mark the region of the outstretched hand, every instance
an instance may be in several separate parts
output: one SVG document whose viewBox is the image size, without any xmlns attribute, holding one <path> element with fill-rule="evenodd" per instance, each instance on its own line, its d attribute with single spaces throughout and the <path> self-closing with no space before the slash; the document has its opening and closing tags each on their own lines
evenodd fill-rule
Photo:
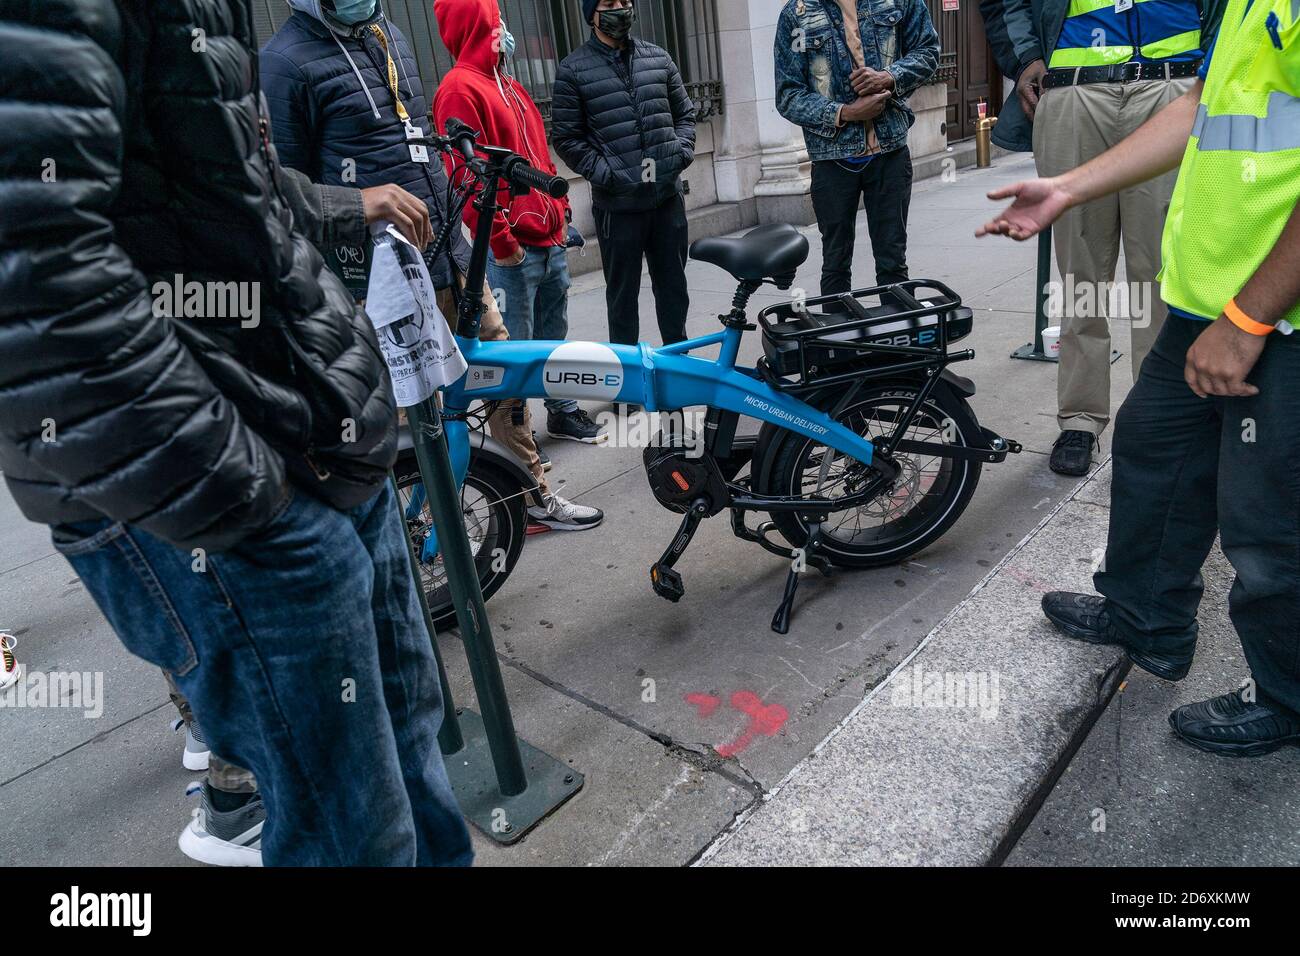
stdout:
<svg viewBox="0 0 1300 956">
<path fill-rule="evenodd" d="M 1036 179 L 1021 182 L 990 192 L 988 198 L 995 201 L 1014 197 L 1014 202 L 996 218 L 979 228 L 976 233 L 977 238 L 987 235 L 1004 235 L 1019 241 L 1028 239 L 1047 228 L 1071 206 L 1070 197 L 1055 179 Z"/>
</svg>

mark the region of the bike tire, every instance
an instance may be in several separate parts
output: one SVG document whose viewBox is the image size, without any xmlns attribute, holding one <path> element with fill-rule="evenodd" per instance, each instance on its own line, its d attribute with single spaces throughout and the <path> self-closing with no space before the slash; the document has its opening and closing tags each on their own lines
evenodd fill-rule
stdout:
<svg viewBox="0 0 1300 956">
<path fill-rule="evenodd" d="M 937 541 L 961 516 L 976 491 L 983 463 L 971 459 L 913 456 L 903 453 L 895 457 L 904 467 L 899 488 L 908 489 L 906 502 L 898 502 L 899 490 L 873 500 L 866 507 L 833 514 L 823 526 L 823 550 L 836 565 L 851 568 L 870 568 L 899 563 Z M 816 440 L 767 424 L 771 432 L 761 444 L 765 461 L 755 471 L 761 493 L 780 495 L 808 494 L 807 477 L 810 463 L 820 464 Z M 941 381 L 923 405 L 909 433 L 923 440 L 977 446 L 981 431 L 967 401 Z M 862 412 L 875 409 L 881 429 L 889 428 L 888 414 L 880 420 L 879 412 L 898 412 L 914 399 L 921 386 L 919 382 L 883 382 L 867 386 L 836 419 L 861 434 Z M 805 517 L 794 512 L 771 512 L 772 523 L 793 548 L 803 548 L 810 536 Z M 892 508 L 900 513 L 875 529 L 858 527 L 846 530 L 839 516 L 860 513 L 879 505 L 886 519 Z M 828 392 L 811 403 L 829 413 L 838 399 L 838 394 Z M 931 461 L 940 463 L 931 475 Z"/>
<path fill-rule="evenodd" d="M 526 538 L 527 518 L 525 489 L 504 470 L 472 457 L 462 494 L 462 504 L 480 586 L 485 602 L 503 586 L 516 565 Z M 440 631 L 455 626 L 457 622 L 449 587 L 440 571 L 441 561 L 431 567 L 422 563 L 421 578 L 435 628 Z M 403 453 L 394 469 L 403 510 L 407 511 L 414 488 L 422 482 L 414 453 Z M 408 533 L 419 555 L 422 551 L 426 530 L 431 524 L 425 507 L 419 520 L 407 519 Z"/>
</svg>

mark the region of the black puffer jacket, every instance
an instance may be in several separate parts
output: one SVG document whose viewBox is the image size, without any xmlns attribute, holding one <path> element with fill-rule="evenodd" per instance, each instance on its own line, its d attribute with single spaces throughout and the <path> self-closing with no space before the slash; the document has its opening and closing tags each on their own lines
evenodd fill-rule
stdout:
<svg viewBox="0 0 1300 956">
<path fill-rule="evenodd" d="M 655 208 L 680 191 L 680 175 L 693 161 L 695 142 L 694 108 L 676 65 L 664 49 L 643 40 L 629 38 L 631 56 L 607 46 L 593 35 L 588 42 L 561 61 L 553 87 L 552 138 L 557 153 L 573 170 L 591 182 L 593 206 L 610 211 L 642 211 Z M 645 181 L 645 159 L 654 160 L 650 181 Z"/>
<path fill-rule="evenodd" d="M 388 377 L 368 321 L 294 224 L 276 183 L 278 171 L 261 128 L 249 0 L 45 0 L 0 3 L 0 59 L 5 79 L 0 97 L 0 207 L 0 465 L 19 508 L 33 521 L 54 524 L 108 517 L 132 524 L 186 549 L 222 550 L 265 526 L 288 494 L 290 479 L 340 508 L 372 497 L 396 456 L 396 419 Z M 168 319 L 161 292 L 179 276 L 214 291 L 231 282 L 256 295 L 261 321 L 204 306 L 198 316 Z"/>
<path fill-rule="evenodd" d="M 447 178 L 438 154 L 431 150 L 429 163 L 413 162 L 387 79 L 387 57 L 369 25 L 378 24 L 390 41 L 400 94 L 412 120 L 427 136 L 431 131 L 428 104 L 410 43 L 377 3 L 373 18 L 350 28 L 327 24 L 319 0 L 290 0 L 295 11 L 266 44 L 260 56 L 263 90 L 267 97 L 278 156 L 284 165 L 299 170 L 318 183 L 364 187 L 395 183 L 427 203 L 435 236 L 446 221 Z M 430 264 L 432 281 L 440 289 L 454 284 L 451 265 L 443 254 Z M 451 250 L 461 271 L 467 270 L 470 250 L 459 228 L 451 234 Z"/>
</svg>

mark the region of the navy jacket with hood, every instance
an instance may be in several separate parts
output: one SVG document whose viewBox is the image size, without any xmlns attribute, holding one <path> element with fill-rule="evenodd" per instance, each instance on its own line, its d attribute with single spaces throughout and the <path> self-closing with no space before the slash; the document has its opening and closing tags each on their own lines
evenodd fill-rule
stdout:
<svg viewBox="0 0 1300 956">
<path fill-rule="evenodd" d="M 350 27 L 335 20 L 322 9 L 322 0 L 287 0 L 295 11 L 263 48 L 260 58 L 262 87 L 268 101 L 276 150 L 282 164 L 300 171 L 316 182 L 362 188 L 394 183 L 428 203 L 435 235 L 445 222 L 446 175 L 438 154 L 431 152 L 429 164 L 413 163 L 387 80 L 387 60 L 382 46 L 369 27 L 376 22 L 387 36 L 397 70 L 399 91 L 410 117 L 427 135 L 430 131 L 429 107 L 407 38 L 384 16 L 379 3 L 371 19 Z M 451 271 L 445 255 L 430 265 L 433 281 L 440 289 L 452 284 Z M 462 270 L 468 266 L 469 248 L 459 227 L 452 230 L 452 249 Z"/>
</svg>

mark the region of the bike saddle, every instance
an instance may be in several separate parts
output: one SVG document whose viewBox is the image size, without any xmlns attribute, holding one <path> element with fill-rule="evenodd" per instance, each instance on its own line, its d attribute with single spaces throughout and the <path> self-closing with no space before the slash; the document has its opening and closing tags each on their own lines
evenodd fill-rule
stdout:
<svg viewBox="0 0 1300 956">
<path fill-rule="evenodd" d="M 721 267 L 739 281 L 760 283 L 771 277 L 780 288 L 788 288 L 793 281 L 795 270 L 806 260 L 809 250 L 808 239 L 794 227 L 787 224 L 766 224 L 758 227 L 739 237 L 704 238 L 694 241 L 689 248 L 689 256 L 693 259 L 710 263 Z"/>
</svg>

